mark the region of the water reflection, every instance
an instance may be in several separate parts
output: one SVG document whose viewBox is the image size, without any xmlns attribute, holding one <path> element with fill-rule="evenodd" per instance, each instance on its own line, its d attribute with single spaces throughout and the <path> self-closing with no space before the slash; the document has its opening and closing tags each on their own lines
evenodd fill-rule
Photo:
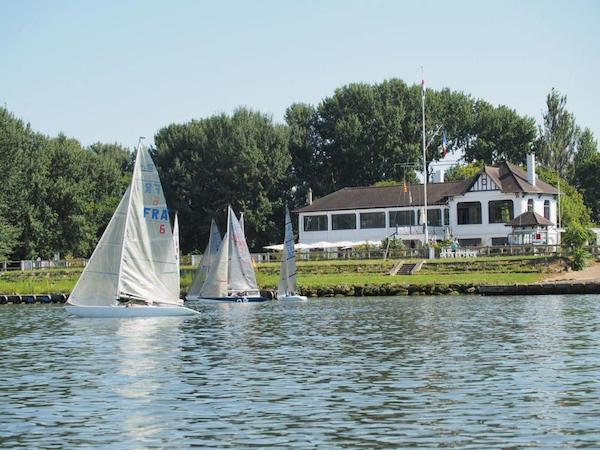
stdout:
<svg viewBox="0 0 600 450">
<path fill-rule="evenodd" d="M 192 319 L 164 318 L 90 320 L 68 317 L 61 308 L 46 306 L 0 307 L 3 326 L 0 344 L 0 376 L 4 383 L 0 412 L 4 425 L 0 430 L 0 447 L 184 448 L 195 446 L 203 448 L 367 448 L 468 446 L 480 448 L 518 447 L 557 448 L 600 445 L 598 426 L 600 381 L 600 303 L 596 296 L 556 297 L 519 298 L 479 297 L 360 299 L 322 299 L 303 304 L 213 305 L 202 307 L 202 315 Z"/>
</svg>

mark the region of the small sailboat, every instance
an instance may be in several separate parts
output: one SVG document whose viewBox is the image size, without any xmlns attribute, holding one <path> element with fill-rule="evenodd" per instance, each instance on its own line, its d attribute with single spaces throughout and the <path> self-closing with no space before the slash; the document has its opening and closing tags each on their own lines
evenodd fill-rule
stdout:
<svg viewBox="0 0 600 450">
<path fill-rule="evenodd" d="M 242 227 L 230 206 L 228 212 L 227 230 L 214 255 L 211 240 L 217 241 L 217 237 L 211 233 L 207 250 L 208 261 L 209 267 L 205 279 L 200 281 L 196 284 L 201 286 L 197 292 L 194 287 L 186 297 L 186 301 L 198 301 L 206 303 L 224 302 L 233 303 L 263 302 L 269 300 L 260 294 L 250 253 L 247 245 Z M 193 283 L 196 282 L 196 278 L 202 275 L 203 268 L 201 263 Z"/>
<path fill-rule="evenodd" d="M 297 294 L 296 276 L 297 272 L 296 265 L 296 259 L 292 224 L 288 208 L 286 205 L 285 214 L 285 233 L 282 258 L 281 261 L 280 276 L 277 293 L 277 299 L 284 301 L 306 301 L 308 297 Z"/>
<path fill-rule="evenodd" d="M 132 180 L 70 296 L 65 308 L 70 313 L 85 317 L 136 317 L 159 316 L 181 316 L 199 314 L 194 310 L 182 306 L 183 302 L 179 297 L 179 262 L 176 256 L 173 234 L 168 211 L 158 173 L 149 153 L 145 147 L 138 145 Z"/>
<path fill-rule="evenodd" d="M 202 290 L 206 281 L 211 268 L 214 264 L 222 241 L 216 222 L 212 219 L 210 230 L 208 243 L 202 255 L 201 261 L 195 274 L 191 285 L 186 296 L 186 300 L 198 300 L 201 296 Z"/>
</svg>

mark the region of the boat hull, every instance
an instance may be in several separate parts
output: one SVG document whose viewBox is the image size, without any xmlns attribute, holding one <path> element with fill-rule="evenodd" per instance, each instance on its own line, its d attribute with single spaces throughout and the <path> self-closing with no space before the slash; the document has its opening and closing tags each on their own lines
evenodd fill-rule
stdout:
<svg viewBox="0 0 600 450">
<path fill-rule="evenodd" d="M 277 299 L 281 301 L 286 301 L 297 302 L 302 301 L 306 301 L 309 299 L 305 296 L 297 295 L 289 295 L 285 294 L 287 295 L 278 296 Z"/>
<path fill-rule="evenodd" d="M 71 314 L 81 317 L 114 318 L 139 317 L 179 316 L 192 316 L 200 313 L 192 309 L 181 306 L 147 306 L 143 305 L 127 306 L 80 306 L 67 304 L 64 308 Z"/>
<path fill-rule="evenodd" d="M 203 303 L 207 304 L 222 303 L 260 303 L 271 300 L 261 296 L 231 297 L 207 297 L 187 296 L 185 301 L 192 303 Z"/>
</svg>

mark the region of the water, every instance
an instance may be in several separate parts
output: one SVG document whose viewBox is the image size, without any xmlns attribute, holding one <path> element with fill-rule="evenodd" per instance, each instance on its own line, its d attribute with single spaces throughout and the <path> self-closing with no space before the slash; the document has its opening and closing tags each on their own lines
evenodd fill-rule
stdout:
<svg viewBox="0 0 600 450">
<path fill-rule="evenodd" d="M 531 448 L 600 447 L 600 296 L 542 296 L 528 298 L 491 297 L 324 299 L 301 304 L 208 305 L 197 318 L 85 319 L 71 317 L 59 306 L 0 306 L 0 448 L 300 448 L 396 448 L 400 447 Z"/>
</svg>

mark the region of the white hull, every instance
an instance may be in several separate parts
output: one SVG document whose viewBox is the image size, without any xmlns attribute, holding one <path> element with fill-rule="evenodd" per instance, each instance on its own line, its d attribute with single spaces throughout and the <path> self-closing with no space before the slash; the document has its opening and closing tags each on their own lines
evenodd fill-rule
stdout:
<svg viewBox="0 0 600 450">
<path fill-rule="evenodd" d="M 259 303 L 264 302 L 269 300 L 264 297 L 257 296 L 235 297 L 225 297 L 207 298 L 195 296 L 187 296 L 186 301 L 193 304 L 201 303 L 202 304 L 229 303 Z"/>
<path fill-rule="evenodd" d="M 64 308 L 70 313 L 81 317 L 114 318 L 140 317 L 175 316 L 190 316 L 199 314 L 199 312 L 192 309 L 180 306 L 147 306 L 143 305 L 127 306 L 79 306 L 67 304 Z"/>
<path fill-rule="evenodd" d="M 286 295 L 278 296 L 277 298 L 278 300 L 283 301 L 306 301 L 309 299 L 305 296 L 297 295 L 292 295 L 284 294 Z"/>
</svg>

